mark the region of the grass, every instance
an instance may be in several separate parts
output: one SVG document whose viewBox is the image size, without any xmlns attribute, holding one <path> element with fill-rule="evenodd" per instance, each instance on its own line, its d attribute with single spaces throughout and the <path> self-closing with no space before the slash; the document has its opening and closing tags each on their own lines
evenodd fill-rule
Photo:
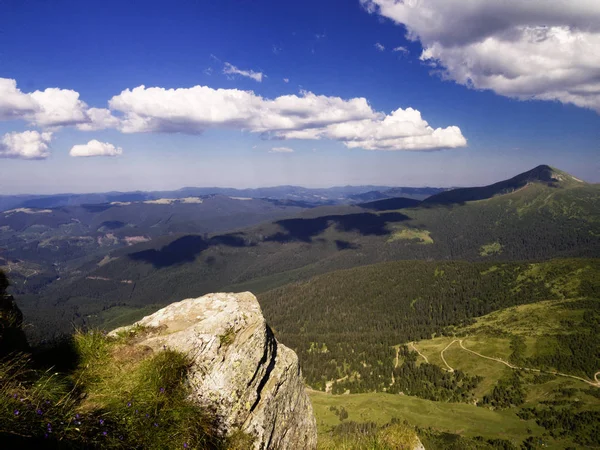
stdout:
<svg viewBox="0 0 600 450">
<path fill-rule="evenodd" d="M 382 426 L 378 426 L 374 423 L 370 422 L 363 423 L 351 422 L 344 422 L 335 427 L 330 433 L 324 434 L 319 437 L 318 450 L 413 450 L 418 443 L 418 438 L 413 428 L 406 424 L 396 421 L 392 423 Z"/>
<path fill-rule="evenodd" d="M 150 348 L 131 345 L 131 337 L 110 338 L 99 332 L 77 332 L 71 343 L 76 360 L 72 370 L 61 372 L 36 368 L 35 362 L 27 355 L 13 356 L 0 362 L 0 439 L 15 444 L 31 445 L 36 442 L 43 442 L 64 448 L 134 448 L 147 449 L 186 448 L 207 449 L 228 447 L 236 448 L 233 442 L 225 443 L 217 437 L 213 420 L 204 410 L 187 400 L 189 394 L 185 379 L 190 363 L 186 355 L 168 349 L 155 353 Z"/>
<path fill-rule="evenodd" d="M 427 230 L 403 228 L 403 229 L 393 232 L 392 236 L 388 240 L 388 242 L 392 242 L 398 240 L 418 240 L 422 244 L 433 244 L 434 242 L 430 235 L 430 231 Z"/>
<path fill-rule="evenodd" d="M 414 397 L 381 393 L 334 395 L 311 391 L 310 395 L 318 425 L 319 437 L 325 436 L 325 439 L 340 422 L 334 412 L 330 410 L 331 405 L 338 408 L 344 407 L 348 412 L 350 420 L 360 422 L 371 421 L 378 425 L 385 425 L 395 418 L 412 426 L 423 428 L 431 428 L 439 432 L 455 433 L 468 437 L 483 436 L 489 438 L 501 438 L 510 440 L 515 443 L 520 443 L 529 436 L 528 429 L 532 430 L 533 435 L 540 435 L 545 431 L 532 420 L 526 421 L 518 418 L 512 411 L 494 411 L 468 404 L 435 402 Z"/>
</svg>

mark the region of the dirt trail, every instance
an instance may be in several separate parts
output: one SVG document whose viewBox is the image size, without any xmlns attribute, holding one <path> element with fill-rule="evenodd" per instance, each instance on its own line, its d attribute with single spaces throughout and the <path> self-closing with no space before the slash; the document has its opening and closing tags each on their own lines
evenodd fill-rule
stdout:
<svg viewBox="0 0 600 450">
<path fill-rule="evenodd" d="M 600 375 L 600 371 L 595 374 L 594 377 L 595 381 L 593 382 L 583 378 L 576 376 L 553 371 L 543 371 L 539 369 L 528 368 L 516 366 L 512 364 L 501 359 L 492 357 L 486 356 L 474 351 L 467 348 L 463 345 L 463 340 L 459 340 L 459 344 L 462 349 L 479 357 L 490 360 L 499 362 L 505 365 L 510 368 L 515 369 L 539 373 L 546 373 L 558 376 L 566 377 L 579 380 L 584 382 L 592 386 L 600 387 L 600 382 L 598 379 L 598 375 Z M 442 358 L 448 367 L 449 367 L 445 360 L 443 358 L 443 352 L 445 349 L 442 352 Z M 456 341 L 457 340 L 451 342 L 446 349 Z"/>
<path fill-rule="evenodd" d="M 454 370 L 447 362 L 444 357 L 444 352 L 451 346 L 456 342 L 459 340 L 454 340 L 449 344 L 440 352 L 440 356 L 442 360 L 447 367 L 448 368 L 447 371 L 452 373 Z"/>
<path fill-rule="evenodd" d="M 424 359 L 426 363 L 429 363 L 429 361 L 427 357 L 423 354 L 414 346 L 414 342 L 410 342 L 409 344 L 412 349 L 416 352 Z M 396 359 L 396 363 L 398 360 L 398 352 L 397 350 Z"/>
<path fill-rule="evenodd" d="M 327 381 L 326 383 L 326 387 L 325 392 L 329 394 L 332 392 L 332 388 L 334 383 L 336 382 L 340 382 L 346 380 L 348 377 L 348 375 L 345 376 L 336 380 Z"/>
</svg>

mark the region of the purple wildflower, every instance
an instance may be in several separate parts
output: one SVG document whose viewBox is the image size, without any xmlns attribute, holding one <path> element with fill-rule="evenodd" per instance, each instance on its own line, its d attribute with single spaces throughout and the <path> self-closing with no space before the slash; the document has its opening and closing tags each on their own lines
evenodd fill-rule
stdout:
<svg viewBox="0 0 600 450">
<path fill-rule="evenodd" d="M 184 448 L 188 448 L 188 444 L 186 443 L 184 443 L 183 446 Z"/>
<path fill-rule="evenodd" d="M 153 427 L 158 427 L 158 423 L 155 422 L 153 425 L 155 426 Z"/>
<path fill-rule="evenodd" d="M 131 407 L 132 403 L 130 402 L 128 402 L 127 405 L 127 407 Z"/>
<path fill-rule="evenodd" d="M 102 419 L 100 419 L 99 422 L 100 425 L 104 425 L 104 420 Z"/>
<path fill-rule="evenodd" d="M 162 386 L 160 389 L 160 393 L 164 393 L 165 391 L 165 390 Z"/>
<path fill-rule="evenodd" d="M 37 414 L 39 415 L 43 415 L 43 411 L 42 410 L 38 408 L 36 411 Z"/>
<path fill-rule="evenodd" d="M 13 394 L 13 398 L 17 399 L 15 398 L 17 398 L 17 394 L 15 394 L 17 393 Z"/>
<path fill-rule="evenodd" d="M 80 417 L 79 413 L 78 415 L 77 413 L 75 416 L 76 419 L 79 419 Z"/>
<path fill-rule="evenodd" d="M 107 435 L 107 431 L 103 431 L 102 435 L 103 433 L 103 436 L 105 436 Z"/>
<path fill-rule="evenodd" d="M 14 413 L 15 416 L 17 416 L 21 413 L 20 412 L 19 410 L 15 410 Z"/>
<path fill-rule="evenodd" d="M 44 436 L 44 438 L 48 438 L 48 433 L 45 433 Z"/>
</svg>

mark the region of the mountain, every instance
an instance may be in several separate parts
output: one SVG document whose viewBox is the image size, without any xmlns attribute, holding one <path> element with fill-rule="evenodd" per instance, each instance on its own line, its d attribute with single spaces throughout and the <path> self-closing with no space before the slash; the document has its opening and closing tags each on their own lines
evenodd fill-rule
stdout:
<svg viewBox="0 0 600 450">
<path fill-rule="evenodd" d="M 595 257 L 600 254 L 600 225 L 599 210 L 600 186 L 577 182 L 538 181 L 532 174 L 548 171 L 536 169 L 511 179 L 526 180 L 524 187 L 477 201 L 444 204 L 424 202 L 419 204 L 403 199 L 351 206 L 330 206 L 308 209 L 297 215 L 233 232 L 207 235 L 179 234 L 158 237 L 147 242 L 112 250 L 101 259 L 88 260 L 72 272 L 62 272 L 61 278 L 35 291 L 36 296 L 22 296 L 23 308 L 36 325 L 29 329 L 31 334 L 43 329 L 65 330 L 72 322 L 99 325 L 104 323 L 119 324 L 121 319 L 148 312 L 168 302 L 209 292 L 250 290 L 257 293 L 327 272 L 386 261 L 405 260 L 452 260 L 485 261 L 542 260 L 559 257 Z"/>
<path fill-rule="evenodd" d="M 390 198 L 399 197 L 407 198 L 417 200 L 423 200 L 431 196 L 448 190 L 444 188 L 435 188 L 427 187 L 421 188 L 399 187 L 386 189 L 370 191 L 353 195 L 349 197 L 352 200 L 359 203 L 373 201 Z"/>
<path fill-rule="evenodd" d="M 179 199 L 194 197 L 221 196 L 241 198 L 247 198 L 302 203 L 304 207 L 312 207 L 322 205 L 348 204 L 398 196 L 403 196 L 421 200 L 444 190 L 437 188 L 419 188 L 403 187 L 395 188 L 368 185 L 366 186 L 342 186 L 327 188 L 306 188 L 298 186 L 283 186 L 249 189 L 244 189 L 213 187 L 187 187 L 172 191 L 142 191 L 75 194 L 37 195 L 26 195 L 0 196 L 0 211 L 22 208 L 39 209 L 80 206 L 94 204 L 103 204 L 152 201 L 164 198 Z"/>
<path fill-rule="evenodd" d="M 11 274 L 12 283 L 23 292 L 30 292 L 65 274 L 77 273 L 81 266 L 91 261 L 99 262 L 111 251 L 162 236 L 186 233 L 208 234 L 245 227 L 295 214 L 305 209 L 296 202 L 276 201 L 211 195 L 202 197 L 166 198 L 138 201 L 114 201 L 109 203 L 87 204 L 46 208 L 16 208 L 0 212 L 0 267 Z"/>
<path fill-rule="evenodd" d="M 425 204 L 449 204 L 488 199 L 498 195 L 505 195 L 525 188 L 532 183 L 545 185 L 549 187 L 564 188 L 585 185 L 586 183 L 565 172 L 559 170 L 546 165 L 540 165 L 529 171 L 520 174 L 510 179 L 495 183 L 484 187 L 462 188 L 455 189 L 434 195 L 424 200 Z"/>
</svg>

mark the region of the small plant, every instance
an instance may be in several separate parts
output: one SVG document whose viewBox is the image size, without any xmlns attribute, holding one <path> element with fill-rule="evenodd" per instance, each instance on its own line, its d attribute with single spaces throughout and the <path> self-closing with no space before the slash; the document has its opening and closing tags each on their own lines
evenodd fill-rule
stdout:
<svg viewBox="0 0 600 450">
<path fill-rule="evenodd" d="M 220 344 L 221 347 L 226 347 L 228 346 L 234 341 L 235 337 L 235 332 L 234 327 L 230 326 L 232 327 L 227 328 L 227 329 L 224 334 L 219 336 Z"/>
</svg>

